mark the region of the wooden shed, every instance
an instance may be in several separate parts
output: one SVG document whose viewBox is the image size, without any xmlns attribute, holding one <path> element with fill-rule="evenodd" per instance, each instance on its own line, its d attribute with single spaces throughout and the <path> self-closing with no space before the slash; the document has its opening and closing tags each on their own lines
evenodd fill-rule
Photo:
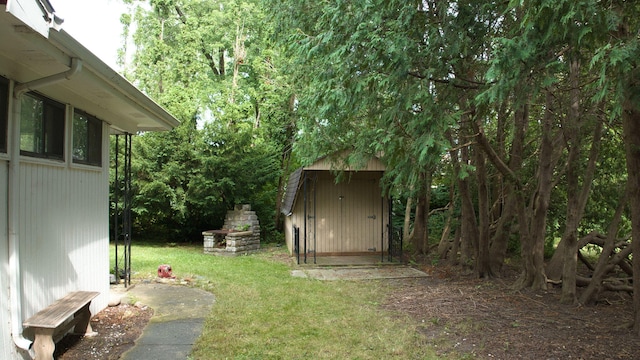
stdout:
<svg viewBox="0 0 640 360">
<path fill-rule="evenodd" d="M 381 180 L 386 168 L 378 158 L 371 158 L 363 168 L 357 169 L 350 168 L 341 162 L 336 163 L 325 157 L 308 166 L 297 169 L 290 175 L 281 211 L 285 216 L 285 238 L 290 255 L 307 257 L 345 255 L 379 255 L 382 260 L 389 247 L 389 229 L 390 209 L 388 196 L 383 195 Z M 338 182 L 337 170 L 344 171 Z"/>
</svg>

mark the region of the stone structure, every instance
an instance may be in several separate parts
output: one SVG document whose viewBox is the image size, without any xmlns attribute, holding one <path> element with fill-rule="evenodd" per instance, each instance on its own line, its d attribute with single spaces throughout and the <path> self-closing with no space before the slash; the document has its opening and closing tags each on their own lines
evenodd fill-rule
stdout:
<svg viewBox="0 0 640 360">
<path fill-rule="evenodd" d="M 250 205 L 245 204 L 243 205 L 236 205 L 234 210 L 228 211 L 224 222 L 223 228 L 219 230 L 210 230 L 202 232 L 204 245 L 204 252 L 216 255 L 245 255 L 259 250 L 260 246 L 260 225 L 255 211 L 251 211 Z"/>
</svg>

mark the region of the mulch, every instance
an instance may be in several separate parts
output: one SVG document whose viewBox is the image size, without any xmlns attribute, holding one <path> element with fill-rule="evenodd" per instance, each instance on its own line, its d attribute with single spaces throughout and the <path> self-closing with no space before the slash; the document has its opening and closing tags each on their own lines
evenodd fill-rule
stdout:
<svg viewBox="0 0 640 360">
<path fill-rule="evenodd" d="M 481 280 L 471 275 L 458 275 L 459 271 L 445 267 L 423 267 L 431 276 L 427 278 L 394 281 L 392 293 L 384 305 L 385 309 L 417 319 L 416 331 L 423 335 L 425 344 L 435 344 L 440 355 L 446 355 L 484 359 L 637 359 L 640 354 L 640 341 L 630 328 L 633 314 L 630 294 L 623 293 L 603 293 L 598 304 L 591 306 L 565 305 L 560 303 L 561 289 L 553 287 L 544 292 L 514 291 L 511 287 L 517 276 L 514 272 L 501 279 Z"/>
<path fill-rule="evenodd" d="M 120 355 L 132 347 L 153 314 L 153 310 L 146 306 L 137 306 L 126 304 L 121 304 L 113 307 L 108 307 L 94 316 L 91 321 L 92 329 L 97 332 L 97 336 L 87 337 L 68 335 L 56 344 L 55 359 L 64 360 L 119 360 Z"/>
</svg>

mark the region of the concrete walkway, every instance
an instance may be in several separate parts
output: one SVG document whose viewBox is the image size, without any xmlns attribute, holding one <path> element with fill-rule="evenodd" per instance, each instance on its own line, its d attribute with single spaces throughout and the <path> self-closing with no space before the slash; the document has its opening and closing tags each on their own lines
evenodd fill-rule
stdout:
<svg viewBox="0 0 640 360">
<path fill-rule="evenodd" d="M 196 340 L 201 335 L 204 322 L 210 311 L 215 301 L 214 295 L 203 290 L 184 286 L 150 282 L 136 284 L 122 295 L 133 301 L 138 301 L 154 309 L 154 314 L 140 337 L 136 342 L 135 346 L 122 355 L 121 360 L 166 360 L 187 359 Z"/>
<path fill-rule="evenodd" d="M 427 274 L 417 269 L 406 266 L 377 266 L 373 267 L 361 266 L 356 266 L 352 267 L 316 268 L 295 269 L 291 271 L 292 276 L 297 277 L 309 278 L 321 280 L 361 280 L 384 279 L 412 278 L 427 277 Z"/>
</svg>

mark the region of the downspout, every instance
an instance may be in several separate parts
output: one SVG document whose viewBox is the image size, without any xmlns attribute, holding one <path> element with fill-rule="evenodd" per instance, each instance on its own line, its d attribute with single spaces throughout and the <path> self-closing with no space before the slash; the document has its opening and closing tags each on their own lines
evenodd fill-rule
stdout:
<svg viewBox="0 0 640 360">
<path fill-rule="evenodd" d="M 71 64 L 70 69 L 64 72 L 52 75 L 39 79 L 30 81 L 25 83 L 17 84 L 14 88 L 14 97 L 17 99 L 25 92 L 41 87 L 53 84 L 59 82 L 63 80 L 69 80 L 82 69 L 82 60 L 75 58 L 71 58 Z"/>
<path fill-rule="evenodd" d="M 22 94 L 30 90 L 49 85 L 65 80 L 69 80 L 82 69 L 82 60 L 72 57 L 70 70 L 25 83 L 15 85 L 13 91 L 14 96 L 9 105 L 12 122 L 11 134 L 9 138 L 11 142 L 11 151 L 8 172 L 8 216 L 9 258 L 9 287 L 11 307 L 11 315 L 12 337 L 15 344 L 18 348 L 29 351 L 32 345 L 32 341 L 23 337 L 22 285 L 20 257 L 19 220 L 20 168 L 20 122 L 21 106 L 20 101 Z"/>
<path fill-rule="evenodd" d="M 19 174 L 20 168 L 19 164 L 20 108 L 18 98 L 14 97 L 9 105 L 12 122 L 10 141 L 11 141 L 10 159 L 8 167 L 8 209 L 7 213 L 8 219 L 9 261 L 9 289 L 10 297 L 11 329 L 12 337 L 15 344 L 18 348 L 28 351 L 33 343 L 22 336 L 22 305 L 21 296 L 22 292 L 21 285 L 22 285 L 20 263 L 18 230 L 19 224 L 18 214 L 19 206 L 19 193 L 20 189 Z"/>
</svg>

